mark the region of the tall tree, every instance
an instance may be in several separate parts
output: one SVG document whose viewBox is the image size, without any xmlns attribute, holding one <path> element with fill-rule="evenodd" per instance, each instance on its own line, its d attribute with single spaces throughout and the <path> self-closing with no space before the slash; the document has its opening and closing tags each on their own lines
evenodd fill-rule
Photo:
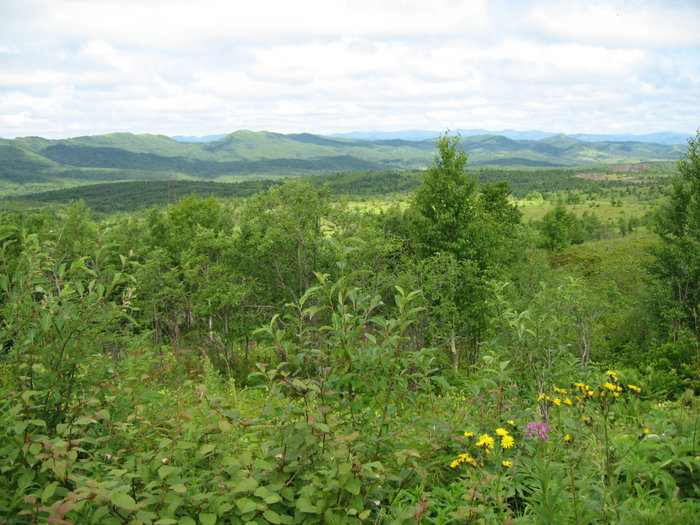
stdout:
<svg viewBox="0 0 700 525">
<path fill-rule="evenodd" d="M 700 338 L 700 129 L 696 136 L 688 139 L 689 146 L 684 158 L 677 163 L 681 175 L 673 182 L 668 202 L 659 209 L 654 222 L 654 230 L 661 238 L 661 246 L 656 252 L 652 271 L 667 283 L 674 305 L 670 311 L 672 331 L 675 339 L 682 327 L 690 328 Z"/>
<path fill-rule="evenodd" d="M 438 153 L 435 158 L 433 164 L 424 175 L 422 184 L 416 191 L 411 208 L 411 214 L 417 245 L 417 252 L 424 257 L 440 253 L 450 253 L 461 259 L 472 259 L 475 253 L 475 249 L 472 237 L 475 233 L 470 225 L 475 220 L 476 202 L 476 180 L 466 176 L 464 168 L 468 157 L 462 148 L 458 148 L 459 136 L 450 136 L 446 134 L 437 140 Z"/>
</svg>

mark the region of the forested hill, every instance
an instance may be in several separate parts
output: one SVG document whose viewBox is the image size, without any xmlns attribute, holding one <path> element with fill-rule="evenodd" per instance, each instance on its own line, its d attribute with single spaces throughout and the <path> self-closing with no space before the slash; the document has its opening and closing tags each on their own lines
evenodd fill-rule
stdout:
<svg viewBox="0 0 700 525">
<path fill-rule="evenodd" d="M 434 139 L 414 141 L 402 140 L 365 140 L 324 136 L 305 133 L 285 134 L 266 132 L 238 131 L 217 140 L 193 143 L 183 142 L 161 135 L 137 135 L 122 133 L 54 140 L 32 137 L 0 140 L 0 190 L 7 195 L 17 194 L 81 183 L 132 180 L 186 179 L 227 181 L 276 176 L 300 176 L 357 171 L 415 170 L 427 167 L 435 155 Z M 570 167 L 588 164 L 631 162 L 678 159 L 684 150 L 681 146 L 642 142 L 588 142 L 562 135 L 553 136 L 538 140 L 518 140 L 496 135 L 482 135 L 462 138 L 460 145 L 468 153 L 470 166 L 538 167 Z"/>
</svg>

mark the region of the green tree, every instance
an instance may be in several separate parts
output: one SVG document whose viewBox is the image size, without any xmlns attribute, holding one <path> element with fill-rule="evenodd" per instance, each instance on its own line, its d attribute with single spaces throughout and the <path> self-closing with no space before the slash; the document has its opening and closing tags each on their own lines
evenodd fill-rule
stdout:
<svg viewBox="0 0 700 525">
<path fill-rule="evenodd" d="M 437 140 L 438 153 L 435 158 L 433 164 L 424 175 L 422 185 L 417 189 L 411 206 L 413 227 L 417 245 L 417 251 L 420 256 L 425 257 L 440 253 L 450 253 L 461 259 L 473 259 L 476 254 L 474 239 L 475 229 L 471 226 L 476 216 L 476 180 L 466 176 L 464 169 L 468 157 L 462 148 L 458 148 L 459 136 L 450 136 L 446 134 Z"/>
<path fill-rule="evenodd" d="M 697 135 L 688 139 L 689 146 L 685 158 L 678 162 L 680 177 L 675 180 L 671 188 L 668 202 L 659 208 L 653 224 L 653 231 L 660 237 L 661 245 L 655 252 L 655 261 L 651 269 L 667 286 L 670 300 L 672 304 L 670 321 L 674 339 L 683 327 L 691 329 L 700 337 L 700 130 Z"/>
<path fill-rule="evenodd" d="M 479 343 L 486 325 L 485 299 L 488 292 L 486 284 L 499 266 L 507 260 L 508 248 L 515 236 L 516 228 L 520 221 L 520 211 L 509 200 L 511 190 L 507 181 L 484 184 L 477 193 L 476 180 L 467 176 L 465 169 L 467 155 L 459 145 L 459 137 L 446 134 L 437 140 L 438 152 L 431 167 L 426 172 L 408 211 L 418 258 L 416 282 L 423 289 L 426 302 L 426 327 L 431 333 L 424 338 L 434 344 L 447 344 L 456 370 L 463 354 L 469 363 L 475 360 Z"/>
</svg>

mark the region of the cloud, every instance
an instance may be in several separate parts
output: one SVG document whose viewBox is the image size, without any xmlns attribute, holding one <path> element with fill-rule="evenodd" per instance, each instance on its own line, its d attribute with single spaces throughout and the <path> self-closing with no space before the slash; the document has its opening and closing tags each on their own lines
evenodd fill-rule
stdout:
<svg viewBox="0 0 700 525">
<path fill-rule="evenodd" d="M 316 132 L 461 127 L 536 129 L 571 132 L 648 131 L 667 129 L 692 132 L 698 126 L 695 108 L 700 107 L 700 7 L 694 2 L 594 2 L 437 1 L 364 0 L 329 2 L 320 0 L 235 2 L 216 0 L 194 3 L 188 0 L 152 1 L 23 0 L 0 7 L 0 137 L 29 134 L 65 136 L 73 132 L 128 131 L 186 134 L 222 133 L 241 128 Z"/>
</svg>

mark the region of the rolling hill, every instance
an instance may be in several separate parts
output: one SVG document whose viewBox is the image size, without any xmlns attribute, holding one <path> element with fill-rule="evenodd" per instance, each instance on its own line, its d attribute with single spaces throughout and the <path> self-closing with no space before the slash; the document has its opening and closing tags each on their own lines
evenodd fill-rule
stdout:
<svg viewBox="0 0 700 525">
<path fill-rule="evenodd" d="M 203 180 L 229 182 L 260 178 L 319 175 L 344 172 L 421 170 L 430 165 L 435 154 L 434 139 L 412 140 L 389 138 L 372 140 L 305 133 L 285 134 L 262 131 L 237 131 L 215 140 L 196 142 L 179 141 L 162 135 L 138 135 L 122 133 L 54 140 L 32 137 L 0 140 L 0 195 L 8 196 L 102 181 L 141 180 Z M 606 163 L 628 163 L 678 159 L 685 150 L 684 146 L 635 141 L 584 141 L 567 135 L 557 135 L 536 139 L 518 139 L 489 133 L 461 138 L 461 145 L 469 155 L 468 166 L 531 167 L 569 167 Z"/>
</svg>

